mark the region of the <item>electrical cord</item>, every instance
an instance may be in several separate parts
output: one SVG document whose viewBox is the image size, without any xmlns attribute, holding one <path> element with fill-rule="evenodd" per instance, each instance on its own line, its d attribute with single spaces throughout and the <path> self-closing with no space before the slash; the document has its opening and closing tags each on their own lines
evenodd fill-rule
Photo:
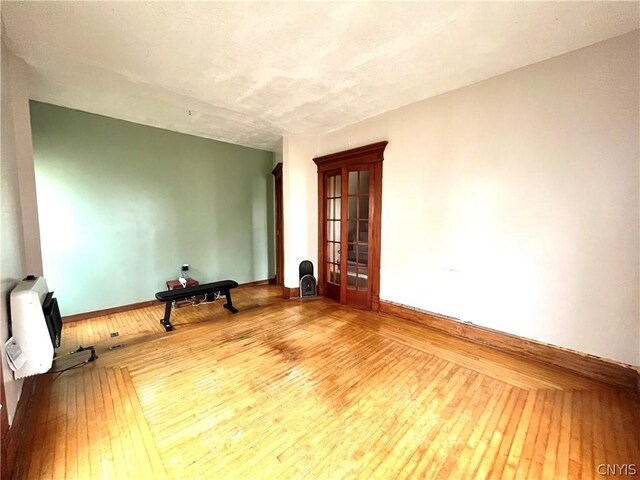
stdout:
<svg viewBox="0 0 640 480">
<path fill-rule="evenodd" d="M 89 363 L 89 359 L 86 360 L 60 370 L 55 370 L 47 372 L 45 373 L 48 374 L 59 374 L 55 376 L 53 380 L 55 380 L 63 373 L 67 371 L 79 368 Z"/>
</svg>

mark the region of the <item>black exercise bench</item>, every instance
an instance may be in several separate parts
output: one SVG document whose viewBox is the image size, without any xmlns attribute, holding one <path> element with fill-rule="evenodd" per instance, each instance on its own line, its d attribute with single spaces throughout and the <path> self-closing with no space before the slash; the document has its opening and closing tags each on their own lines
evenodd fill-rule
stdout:
<svg viewBox="0 0 640 480">
<path fill-rule="evenodd" d="M 233 306 L 230 293 L 230 289 L 238 287 L 238 283 L 231 280 L 222 281 L 204 284 L 183 288 L 158 292 L 155 296 L 158 301 L 166 303 L 164 318 L 159 321 L 167 331 L 172 331 L 174 328 L 170 321 L 172 305 L 174 301 L 193 299 L 197 296 L 204 296 L 204 302 L 213 302 L 219 295 L 223 295 L 227 298 L 224 307 L 236 314 L 239 311 Z"/>
</svg>

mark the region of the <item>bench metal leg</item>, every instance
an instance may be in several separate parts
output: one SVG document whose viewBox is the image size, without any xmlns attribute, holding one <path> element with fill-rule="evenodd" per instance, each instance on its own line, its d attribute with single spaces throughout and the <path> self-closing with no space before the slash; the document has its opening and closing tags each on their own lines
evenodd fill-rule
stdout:
<svg viewBox="0 0 640 480">
<path fill-rule="evenodd" d="M 239 311 L 233 306 L 230 292 L 231 291 L 227 290 L 224 292 L 226 299 L 226 303 L 224 304 L 224 308 L 226 308 L 235 314 Z"/>
<path fill-rule="evenodd" d="M 174 328 L 170 321 L 172 303 L 173 302 L 169 301 L 165 303 L 165 311 L 164 318 L 160 320 L 160 322 L 164 327 L 167 332 L 174 330 Z"/>
</svg>

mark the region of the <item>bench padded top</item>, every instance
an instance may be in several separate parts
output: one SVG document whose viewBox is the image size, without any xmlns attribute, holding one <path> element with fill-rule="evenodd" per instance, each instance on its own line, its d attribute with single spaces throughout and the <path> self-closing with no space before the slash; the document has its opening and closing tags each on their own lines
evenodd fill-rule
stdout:
<svg viewBox="0 0 640 480">
<path fill-rule="evenodd" d="M 167 302 L 182 299 L 196 295 L 202 295 L 208 293 L 214 293 L 227 290 L 238 287 L 238 283 L 232 280 L 225 280 L 223 281 L 215 282 L 189 287 L 178 289 L 162 291 L 155 294 L 156 299 L 162 302 Z"/>
</svg>

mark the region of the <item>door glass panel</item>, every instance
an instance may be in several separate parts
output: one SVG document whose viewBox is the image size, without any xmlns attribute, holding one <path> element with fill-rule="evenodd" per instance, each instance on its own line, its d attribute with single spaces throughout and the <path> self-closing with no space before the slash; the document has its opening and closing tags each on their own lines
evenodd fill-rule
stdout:
<svg viewBox="0 0 640 480">
<path fill-rule="evenodd" d="M 358 190 L 358 172 L 356 171 L 351 171 L 353 172 L 349 172 L 349 178 L 348 176 L 349 181 L 348 192 L 349 195 L 357 194 Z"/>
<path fill-rule="evenodd" d="M 369 192 L 369 172 L 367 171 L 361 171 L 359 177 L 359 193 L 362 194 L 368 194 Z"/>
<path fill-rule="evenodd" d="M 368 221 L 366 220 L 364 221 L 359 221 L 358 224 L 358 242 L 367 244 L 368 240 Z"/>
<path fill-rule="evenodd" d="M 332 199 L 328 199 L 327 202 L 327 211 L 326 216 L 327 214 L 327 219 L 333 219 L 334 217 L 334 200 Z"/>
<path fill-rule="evenodd" d="M 335 192 L 334 186 L 335 184 L 334 180 L 335 178 L 334 176 L 330 176 L 326 178 L 325 187 L 326 191 L 326 195 L 327 197 L 331 197 L 335 196 L 334 192 Z"/>
<path fill-rule="evenodd" d="M 332 218 L 339 220 L 341 217 L 341 200 L 340 198 L 336 198 L 335 201 L 334 217 Z"/>
<path fill-rule="evenodd" d="M 348 256 L 347 258 L 348 262 L 355 262 L 355 256 L 356 244 L 350 243 L 348 245 Z"/>
<path fill-rule="evenodd" d="M 327 242 L 327 262 L 331 262 L 331 263 L 335 262 L 335 258 L 334 251 L 335 253 L 334 243 L 330 242 Z"/>
<path fill-rule="evenodd" d="M 358 197 L 359 211 L 358 218 L 363 219 L 368 219 L 369 213 L 369 196 L 367 195 L 361 195 Z"/>
<path fill-rule="evenodd" d="M 367 277 L 367 270 L 359 267 L 358 272 L 358 290 L 366 290 L 368 285 L 369 280 Z"/>
<path fill-rule="evenodd" d="M 334 224 L 334 241 L 340 242 L 341 240 L 341 225 L 340 221 L 335 221 Z"/>
<path fill-rule="evenodd" d="M 334 276 L 333 283 L 340 285 L 341 284 L 340 271 L 340 266 L 341 265 L 337 264 L 333 266 L 334 268 Z"/>
<path fill-rule="evenodd" d="M 351 266 L 349 266 L 347 270 L 347 289 L 351 290 L 355 290 L 356 288 L 356 276 L 355 267 Z"/>
<path fill-rule="evenodd" d="M 350 243 L 348 246 L 347 271 L 347 288 L 351 289 L 355 289 L 357 283 L 356 274 L 357 276 L 356 262 L 357 248 L 356 244 Z"/>
<path fill-rule="evenodd" d="M 333 226 L 335 222 L 333 221 L 327 221 L 326 231 L 326 235 L 327 241 L 334 241 L 334 230 Z"/>
<path fill-rule="evenodd" d="M 357 218 L 357 201 L 358 197 L 356 196 L 349 196 L 348 201 L 348 217 L 349 219 L 353 219 Z"/>
<path fill-rule="evenodd" d="M 366 269 L 368 264 L 368 245 L 364 244 L 359 244 L 358 249 L 358 265 L 362 270 L 362 268 Z"/>
<path fill-rule="evenodd" d="M 340 247 L 340 243 L 337 242 L 332 244 L 334 249 L 334 254 L 333 256 L 335 260 L 333 261 L 336 263 L 340 263 L 340 254 L 341 250 Z"/>
<path fill-rule="evenodd" d="M 357 221 L 355 220 L 349 220 L 348 223 L 348 233 L 347 237 L 349 242 L 355 242 L 357 238 Z"/>
</svg>

